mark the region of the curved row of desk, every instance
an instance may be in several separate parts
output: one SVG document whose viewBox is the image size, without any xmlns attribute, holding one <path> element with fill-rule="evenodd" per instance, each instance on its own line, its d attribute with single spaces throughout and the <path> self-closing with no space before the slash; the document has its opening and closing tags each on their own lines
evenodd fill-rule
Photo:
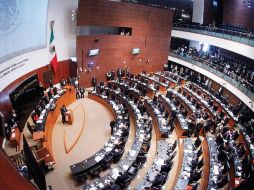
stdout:
<svg viewBox="0 0 254 190">
<path fill-rule="evenodd" d="M 157 153 L 153 161 L 153 165 L 149 169 L 146 175 L 135 189 L 138 190 L 146 189 L 150 188 L 154 188 L 154 186 L 158 184 L 161 186 L 166 182 L 171 170 L 173 166 L 174 165 L 173 160 L 176 154 L 174 151 L 176 147 L 176 140 L 174 144 L 169 143 L 165 140 L 158 140 L 157 143 Z M 158 175 L 162 175 L 163 177 L 158 180 Z"/>
<path fill-rule="evenodd" d="M 193 91 L 187 87 L 184 86 L 183 89 L 188 90 L 192 97 L 194 96 L 194 97 L 202 103 L 202 106 L 205 106 L 208 111 L 209 109 L 210 115 L 211 113 L 213 117 L 214 116 L 221 112 L 223 110 L 227 115 L 230 119 L 229 126 L 232 126 L 238 120 L 229 109 L 225 107 L 225 105 L 221 104 L 218 110 L 218 113 L 214 113 L 216 112 L 212 109 L 212 106 L 209 106 L 207 102 L 200 96 L 194 91 Z M 233 179 L 229 181 L 236 181 L 237 176 L 237 172 L 239 176 L 239 168 L 241 171 L 241 159 L 237 158 L 237 155 L 235 159 L 234 158 L 235 174 L 236 178 L 231 178 Z M 221 102 L 212 95 L 211 97 L 217 101 L 217 102 Z M 150 80 L 154 79 L 154 77 L 149 77 Z M 238 138 L 238 142 L 240 140 L 241 144 L 243 142 L 239 139 Z M 234 187 L 236 186 L 232 185 L 230 186 Z M 174 95 L 178 95 L 180 94 L 176 94 Z M 247 134 L 245 133 L 244 133 L 245 135 Z M 207 94 L 209 95 L 208 92 Z M 239 179 L 238 182 L 239 184 Z M 164 79 L 165 81 L 165 78 Z M 248 140 L 248 137 L 247 138 Z"/>
<path fill-rule="evenodd" d="M 127 118 L 122 114 L 123 108 L 121 109 L 114 101 L 110 100 L 110 97 L 105 96 L 101 96 L 94 94 L 89 93 L 88 97 L 106 106 L 110 110 L 116 121 L 116 126 L 113 127 L 117 130 L 113 130 L 110 138 L 99 151 L 90 157 L 78 163 L 76 163 L 70 166 L 71 172 L 74 177 L 80 181 L 85 181 L 89 175 L 93 177 L 99 174 L 101 170 L 101 166 L 107 166 L 103 168 L 109 168 L 112 163 L 120 158 L 124 151 L 124 147 L 129 133 L 129 128 L 126 123 L 129 122 L 128 116 Z M 126 132 L 121 127 L 122 125 L 126 126 L 128 131 L 126 137 Z M 119 153 L 114 152 L 116 148 L 120 149 L 121 154 L 117 155 Z"/>
<path fill-rule="evenodd" d="M 43 146 L 39 151 L 38 149 L 37 153 L 39 159 L 44 159 L 46 163 L 55 163 L 55 161 L 52 146 L 52 139 L 53 129 L 55 125 L 56 121 L 60 114 L 60 108 L 64 105 L 68 106 L 76 100 L 75 92 L 74 87 L 70 86 L 66 86 L 62 89 L 58 90 L 58 93 L 50 99 L 50 101 L 45 107 L 42 111 L 36 124 L 39 131 L 33 133 L 33 137 L 34 135 L 38 135 L 42 138 L 39 139 L 43 141 Z M 52 111 L 52 107 L 54 108 Z"/>
<path fill-rule="evenodd" d="M 142 146 L 145 133 L 144 126 L 144 120 L 141 114 L 142 110 L 139 110 L 137 106 L 138 101 L 143 102 L 147 112 L 149 112 L 152 117 L 153 125 L 157 135 L 156 139 L 168 137 L 161 135 L 168 132 L 170 126 L 164 125 L 164 120 L 162 112 L 158 110 L 151 99 L 155 96 L 158 96 L 158 99 L 165 109 L 172 115 L 172 111 L 176 111 L 176 120 L 173 122 L 176 129 L 178 138 L 183 138 L 182 133 L 177 132 L 189 129 L 188 128 L 188 124 L 185 117 L 178 111 L 179 103 L 177 106 L 174 101 L 165 94 L 166 90 L 171 93 L 189 110 L 189 114 L 195 112 L 197 108 L 186 96 L 195 99 L 202 108 L 206 110 L 211 118 L 217 116 L 222 110 L 232 121 L 228 123 L 230 127 L 238 120 L 231 111 L 222 104 L 216 112 L 213 108 L 214 104 L 212 106 L 208 103 L 203 95 L 209 96 L 215 100 L 217 105 L 220 103 L 217 99 L 203 89 L 201 93 L 196 91 L 201 90 L 201 88 L 195 84 L 191 86 L 178 86 L 178 84 L 185 85 L 184 79 L 176 76 L 173 74 L 160 72 L 158 73 L 148 75 L 142 74 L 132 78 L 124 78 L 119 81 L 110 81 L 111 87 L 102 87 L 96 91 L 103 94 L 106 92 L 112 94 L 125 104 L 130 106 L 129 110 L 134 116 L 133 120 L 136 121 L 136 134 L 134 142 L 126 157 L 121 160 L 115 168 L 111 169 L 108 175 L 96 180 L 91 184 L 84 186 L 84 189 L 104 189 L 117 181 L 118 177 L 122 175 L 122 173 L 133 173 L 129 171 L 135 163 Z M 233 163 L 234 173 L 234 177 L 228 176 L 229 170 L 225 174 L 229 179 L 223 179 L 223 183 L 216 178 L 218 172 L 218 168 L 224 167 L 224 165 L 220 165 L 220 161 L 218 158 L 218 145 L 213 142 L 215 137 L 212 138 L 207 134 L 202 142 L 203 152 L 202 151 L 204 165 L 199 168 L 201 173 L 205 179 L 201 179 L 200 188 L 218 188 L 218 185 L 226 185 L 225 182 L 232 187 L 237 184 L 228 184 L 228 182 L 240 177 L 241 179 L 241 175 L 242 162 L 241 158 L 236 156 Z M 184 138 L 183 145 L 180 149 L 183 153 L 183 157 L 178 171 L 179 175 L 178 179 L 175 184 L 175 189 L 181 189 L 186 188 L 189 183 L 195 181 L 190 177 L 193 169 L 190 160 L 196 160 L 197 154 L 192 152 L 193 150 L 192 140 L 188 138 Z M 161 154 L 166 151 L 158 144 L 157 155 L 155 158 L 153 166 L 149 170 L 146 176 L 137 188 L 142 190 L 142 186 L 149 187 L 153 187 L 153 178 L 158 174 L 158 169 L 153 169 L 161 166 L 160 163 L 159 158 L 169 158 L 169 156 Z M 198 183 L 191 184 L 193 189 L 197 188 Z M 243 142 L 241 139 L 237 138 L 237 144 Z M 167 141 L 157 141 L 162 144 Z M 175 86 L 178 91 L 174 90 Z M 173 80 L 169 76 L 174 77 Z M 129 181 L 124 186 L 129 183 Z"/>
<path fill-rule="evenodd" d="M 108 89 L 109 88 L 105 88 L 105 91 L 107 91 L 111 93 L 121 101 L 125 103 L 127 105 L 128 103 L 130 109 L 129 110 L 130 113 L 136 117 L 134 118 L 133 118 L 135 125 L 136 128 L 135 139 L 132 145 L 131 150 L 129 150 L 125 157 L 119 161 L 116 167 L 110 170 L 108 174 L 104 176 L 99 179 L 95 180 L 92 184 L 87 185 L 82 189 L 105 189 L 110 185 L 115 184 L 115 183 L 119 176 L 123 175 L 125 173 L 131 174 L 133 178 L 136 175 L 132 173 L 134 167 L 135 169 L 137 168 L 133 166 L 139 162 L 143 162 L 147 159 L 144 157 L 145 160 L 139 160 L 141 151 L 142 153 L 142 146 L 144 142 L 144 137 L 148 132 L 149 134 L 149 130 L 146 129 L 147 127 L 144 122 L 143 118 L 134 102 L 130 100 L 126 97 L 125 96 L 121 96 L 117 91 Z M 128 184 L 123 184 L 121 185 L 125 186 L 129 184 L 132 178 L 130 178 L 130 181 L 125 182 Z"/>
</svg>

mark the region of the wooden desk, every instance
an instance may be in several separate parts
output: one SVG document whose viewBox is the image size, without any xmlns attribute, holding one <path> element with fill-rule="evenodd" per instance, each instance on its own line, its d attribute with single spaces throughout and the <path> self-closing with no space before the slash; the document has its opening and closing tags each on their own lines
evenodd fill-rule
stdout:
<svg viewBox="0 0 254 190">
<path fill-rule="evenodd" d="M 93 100 L 103 105 L 110 111 L 114 118 L 115 121 L 116 117 L 116 114 L 111 105 L 106 101 L 100 97 L 89 92 L 88 94 L 88 98 Z"/>
<path fill-rule="evenodd" d="M 39 140 L 43 140 L 44 139 L 44 135 L 43 131 L 36 131 L 38 132 L 33 132 L 33 140 L 35 141 Z"/>
<path fill-rule="evenodd" d="M 159 127 L 159 123 L 157 119 L 156 115 L 150 105 L 149 105 L 145 100 L 144 105 L 147 111 L 150 115 L 152 118 L 152 122 L 155 130 L 156 136 L 156 140 L 157 140 L 161 139 L 166 138 L 161 132 Z"/>
<path fill-rule="evenodd" d="M 49 112 L 49 113 L 46 120 L 45 127 L 44 131 L 45 139 L 43 143 L 43 148 L 45 148 L 48 150 L 49 156 L 46 157 L 48 158 L 47 160 L 45 159 L 46 162 L 55 162 L 53 154 L 52 145 L 52 137 L 53 129 L 58 118 L 61 112 L 60 113 L 60 108 L 64 105 L 68 106 L 76 100 L 76 95 L 75 90 L 73 86 L 68 86 L 64 88 L 67 90 L 55 103 L 56 107 L 54 111 Z"/>
<path fill-rule="evenodd" d="M 72 110 L 68 110 L 66 117 L 67 115 L 67 123 L 70 125 L 72 125 L 73 121 L 74 121 L 73 112 Z"/>
<path fill-rule="evenodd" d="M 16 129 L 12 129 L 12 132 L 10 137 L 10 141 L 14 146 L 18 146 L 20 143 L 20 138 L 21 134 L 19 128 L 14 128 Z"/>
</svg>

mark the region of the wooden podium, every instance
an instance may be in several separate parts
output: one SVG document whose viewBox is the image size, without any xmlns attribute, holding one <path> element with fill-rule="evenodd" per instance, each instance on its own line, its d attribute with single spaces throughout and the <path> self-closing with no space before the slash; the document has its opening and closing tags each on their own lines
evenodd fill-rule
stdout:
<svg viewBox="0 0 254 190">
<path fill-rule="evenodd" d="M 21 134 L 19 128 L 14 128 L 16 129 L 12 129 L 11 136 L 10 137 L 10 141 L 14 146 L 18 146 L 20 143 L 20 138 Z"/>
<path fill-rule="evenodd" d="M 67 117 L 66 122 L 70 125 L 72 125 L 73 121 L 74 121 L 73 112 L 72 110 L 68 110 L 68 112 L 66 114 L 66 119 Z"/>
</svg>

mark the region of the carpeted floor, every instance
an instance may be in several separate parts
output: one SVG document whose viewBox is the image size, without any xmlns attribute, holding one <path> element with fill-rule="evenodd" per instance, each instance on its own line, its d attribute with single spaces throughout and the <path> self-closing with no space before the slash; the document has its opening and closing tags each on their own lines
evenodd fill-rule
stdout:
<svg viewBox="0 0 254 190">
<path fill-rule="evenodd" d="M 86 98 L 84 99 L 80 99 L 67 108 L 74 110 L 74 118 L 74 122 L 72 126 L 67 124 L 63 125 L 59 116 L 57 123 L 54 127 L 53 136 L 53 150 L 56 161 L 55 170 L 51 173 L 46 176 L 47 184 L 52 186 L 54 190 L 73 190 L 82 188 L 82 184 L 79 184 L 72 178 L 69 167 L 70 165 L 83 160 L 91 156 L 95 153 L 106 143 L 110 136 L 110 130 L 109 123 L 113 118 L 110 112 L 102 105 L 92 100 Z M 76 144 L 71 151 L 67 154 L 65 150 L 64 143 L 64 131 L 66 131 L 66 136 L 70 130 L 78 125 L 83 122 L 81 118 L 85 119 L 85 125 L 81 135 L 79 139 Z M 84 113 L 78 109 L 73 109 L 81 104 L 86 112 Z"/>
<path fill-rule="evenodd" d="M 101 104 L 86 97 L 86 98 L 77 100 L 71 105 L 68 108 L 73 110 L 74 118 L 74 125 L 62 124 L 61 120 L 61 116 L 58 118 L 53 131 L 53 151 L 56 162 L 54 166 L 54 171 L 47 174 L 46 177 L 47 185 L 51 185 L 54 190 L 81 190 L 83 185 L 76 182 L 71 175 L 69 166 L 75 163 L 83 160 L 91 156 L 99 150 L 108 140 L 110 136 L 110 128 L 109 124 L 113 117 L 109 110 Z M 156 154 L 156 148 L 157 144 L 155 131 L 153 128 L 152 133 L 151 147 L 148 153 L 148 158 L 143 168 L 140 169 L 137 176 L 127 189 L 134 189 L 146 174 L 153 163 L 153 160 Z M 135 135 L 135 129 L 132 120 L 129 137 L 125 149 L 130 151 Z M 30 146 L 34 145 L 41 146 L 41 142 L 34 142 L 29 132 L 26 127 L 23 132 L 28 140 Z M 170 172 L 170 177 L 166 186 L 171 187 L 175 177 L 176 167 Z M 7 150 L 9 156 L 17 153 L 7 142 Z M 168 139 L 171 143 L 177 138 L 175 133 Z M 68 154 L 66 151 L 65 146 L 69 147 L 74 145 Z M 108 169 L 100 174 L 100 176 L 106 175 L 109 171 Z M 176 164 L 178 161 L 178 154 L 175 159 Z M 126 150 L 122 158 L 129 152 Z M 93 180 L 87 180 L 88 185 Z M 111 168 L 113 168 L 117 165 L 112 165 Z M 77 140 L 76 144 L 73 143 Z"/>
</svg>

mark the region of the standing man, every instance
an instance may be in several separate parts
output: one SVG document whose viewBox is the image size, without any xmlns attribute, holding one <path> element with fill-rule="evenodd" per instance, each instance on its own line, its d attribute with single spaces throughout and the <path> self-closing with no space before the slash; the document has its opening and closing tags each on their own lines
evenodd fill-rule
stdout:
<svg viewBox="0 0 254 190">
<path fill-rule="evenodd" d="M 120 67 L 117 71 L 117 75 L 119 82 L 120 80 L 123 75 L 123 71 Z"/>
<path fill-rule="evenodd" d="M 97 80 L 95 76 L 93 76 L 92 81 L 93 91 L 95 91 L 97 83 Z"/>
<path fill-rule="evenodd" d="M 84 98 L 85 90 L 82 86 L 80 89 L 81 98 Z"/>
<path fill-rule="evenodd" d="M 110 72 L 109 70 L 106 74 L 106 77 L 107 81 L 111 80 L 112 76 L 111 70 Z"/>
<path fill-rule="evenodd" d="M 62 119 L 63 125 L 66 121 L 66 114 L 68 111 L 66 107 L 64 106 L 66 105 L 63 105 L 60 110 L 61 110 Z"/>
</svg>

